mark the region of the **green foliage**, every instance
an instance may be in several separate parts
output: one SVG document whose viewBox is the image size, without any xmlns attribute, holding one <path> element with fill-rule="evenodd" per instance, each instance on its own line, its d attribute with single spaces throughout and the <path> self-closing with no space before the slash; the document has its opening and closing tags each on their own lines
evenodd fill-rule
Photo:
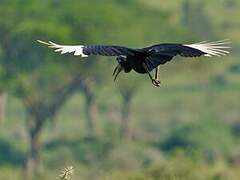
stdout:
<svg viewBox="0 0 240 180">
<path fill-rule="evenodd" d="M 16 166 L 20 167 L 23 163 L 25 159 L 25 155 L 22 149 L 21 150 L 21 146 L 17 146 L 17 144 L 16 142 L 8 141 L 8 140 L 1 137 L 0 142 L 0 166 L 7 166 L 5 165 L 12 166 Z"/>
<path fill-rule="evenodd" d="M 140 171 L 116 171 L 108 174 L 102 179 L 111 180 L 109 179 L 124 180 L 140 180 L 144 179 L 149 180 L 190 180 L 194 179 L 199 180 L 213 180 L 217 179 L 221 180 L 226 179 L 237 179 L 238 175 L 238 172 L 232 169 L 231 171 L 225 167 L 225 164 L 221 162 L 214 164 L 210 165 L 200 162 L 195 162 L 187 157 L 182 155 L 175 156 L 177 157 L 172 158 L 165 162 L 150 167 L 144 170 Z"/>
<path fill-rule="evenodd" d="M 54 100 L 59 98 L 59 93 L 68 88 L 74 77 L 78 76 L 88 82 L 91 92 L 96 95 L 100 110 L 97 124 L 100 130 L 98 137 L 90 139 L 84 138 L 85 128 L 84 124 L 83 97 L 76 96 L 56 114 L 56 127 L 46 127 L 41 140 L 45 143 L 42 149 L 43 173 L 37 179 L 54 179 L 58 174 L 58 170 L 70 164 L 77 165 L 75 169 L 78 175 L 71 179 L 138 179 L 151 180 L 164 179 L 168 180 L 189 179 L 203 180 L 239 179 L 239 168 L 238 157 L 239 143 L 237 129 L 233 130 L 239 119 L 239 90 L 238 45 L 240 41 L 239 28 L 239 8 L 240 4 L 237 0 L 204 1 L 196 0 L 192 1 L 134 0 L 91 0 L 91 2 L 82 0 L 45 0 L 39 1 L 33 0 L 17 1 L 1 0 L 0 5 L 0 92 L 6 91 L 11 95 L 7 109 L 6 122 L 0 123 L 0 179 L 24 179 L 19 166 L 23 165 L 27 152 L 26 148 L 28 140 L 25 131 L 26 119 L 23 106 L 27 104 L 35 105 L 39 111 L 45 104 L 47 108 Z M 106 58 L 92 57 L 82 60 L 78 57 L 57 55 L 36 43 L 37 39 L 54 41 L 58 43 L 75 44 L 119 44 L 135 47 L 140 47 L 161 42 L 188 42 L 194 40 L 206 40 L 206 38 L 214 40 L 218 37 L 223 39 L 232 38 L 234 50 L 230 57 L 217 61 L 202 60 L 196 61 L 183 61 L 179 58 L 161 68 L 162 87 L 158 89 L 152 88 L 147 76 L 137 76 L 134 72 L 130 76 L 122 73 L 114 86 L 111 78 L 112 70 L 115 62 L 113 58 Z M 120 104 L 121 102 L 117 88 L 123 96 L 134 95 L 134 101 L 132 105 L 132 128 L 133 140 L 127 143 L 120 143 L 119 134 Z M 18 103 L 12 95 L 18 96 L 22 103 Z M 229 163 L 229 159 L 236 163 Z"/>
<path fill-rule="evenodd" d="M 137 143 L 128 143 L 124 142 L 126 143 L 120 143 L 112 148 L 110 152 L 109 152 L 106 160 L 105 161 L 105 165 L 107 169 L 120 170 L 118 169 L 125 171 L 132 171 L 146 167 L 157 163 L 162 161 L 161 153 L 154 148 L 151 147 L 143 144 Z"/>
<path fill-rule="evenodd" d="M 84 139 L 80 139 L 72 141 L 61 139 L 49 143 L 45 145 L 46 154 L 44 154 L 45 158 L 49 161 L 51 166 L 55 167 L 63 163 L 68 159 L 73 159 L 78 162 L 84 163 L 86 165 L 91 165 L 93 166 L 97 164 L 103 160 L 110 147 L 112 146 L 111 142 L 108 142 L 102 139 L 92 139 L 82 138 Z M 61 156 L 61 159 L 59 159 L 59 156 Z M 50 163 L 53 162 L 55 163 Z"/>
<path fill-rule="evenodd" d="M 226 125 L 222 124 L 217 121 L 210 120 L 198 121 L 200 122 L 192 123 L 182 124 L 174 128 L 169 132 L 169 136 L 164 140 L 160 147 L 165 151 L 168 152 L 174 151 L 178 149 L 182 149 L 187 152 L 191 154 L 192 153 L 199 153 L 201 157 L 205 158 L 210 161 L 211 160 L 215 160 L 221 157 L 224 157 L 231 152 L 231 150 L 235 143 L 233 139 L 234 139 L 230 131 L 230 129 L 226 128 Z"/>
</svg>

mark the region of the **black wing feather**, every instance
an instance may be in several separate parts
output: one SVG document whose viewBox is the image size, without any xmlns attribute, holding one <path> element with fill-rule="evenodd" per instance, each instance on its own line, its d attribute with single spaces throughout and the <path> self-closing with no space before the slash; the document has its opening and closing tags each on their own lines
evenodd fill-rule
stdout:
<svg viewBox="0 0 240 180">
<path fill-rule="evenodd" d="M 202 55 L 207 54 L 203 52 L 197 49 L 196 49 L 179 44 L 158 44 L 160 45 L 155 45 L 151 47 L 150 48 L 153 53 L 154 54 L 158 54 L 171 56 L 175 56 L 179 55 L 185 57 L 198 57 Z"/>
<path fill-rule="evenodd" d="M 197 57 L 202 55 L 205 54 L 205 53 L 199 50 L 179 44 L 158 44 L 160 45 L 155 45 L 148 48 L 147 49 L 150 54 L 146 59 L 146 62 L 148 66 L 150 71 L 162 64 L 164 64 L 173 59 L 173 57 L 179 55 L 185 57 Z"/>
<path fill-rule="evenodd" d="M 100 45 L 90 45 L 88 46 L 84 46 L 83 49 L 83 53 L 87 55 L 96 55 L 111 56 L 115 56 L 124 55 L 126 56 L 131 55 L 135 55 L 133 54 L 137 51 L 134 49 L 133 49 L 121 46 L 116 46 Z"/>
<path fill-rule="evenodd" d="M 150 47 L 139 49 L 133 49 L 121 46 L 97 45 L 83 46 L 85 45 L 62 45 L 54 43 L 50 41 L 49 42 L 45 42 L 38 40 L 38 42 L 48 46 L 51 48 L 55 49 L 55 52 L 60 52 L 61 54 L 70 53 L 74 53 L 75 56 L 87 57 L 89 55 L 94 54 L 92 55 L 115 56 L 123 55 L 126 56 L 135 56 L 144 58 L 149 57 L 149 59 L 156 59 L 156 55 L 160 55 L 161 63 L 166 63 L 162 56 L 169 57 L 173 57 L 177 55 L 188 57 L 197 57 L 202 55 L 207 56 L 220 56 L 225 55 L 229 53 L 226 49 L 231 48 L 225 45 L 231 43 L 227 40 L 212 42 L 203 42 L 192 44 L 185 45 L 179 44 L 162 44 L 154 45 Z"/>
</svg>

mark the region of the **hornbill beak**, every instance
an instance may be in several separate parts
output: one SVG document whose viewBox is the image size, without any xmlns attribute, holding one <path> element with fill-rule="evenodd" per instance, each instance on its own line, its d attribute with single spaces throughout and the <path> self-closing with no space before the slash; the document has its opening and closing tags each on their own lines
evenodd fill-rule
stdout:
<svg viewBox="0 0 240 180">
<path fill-rule="evenodd" d="M 117 77 L 123 69 L 119 63 L 114 70 L 113 72 L 114 80 L 115 82 L 117 78 Z"/>
</svg>

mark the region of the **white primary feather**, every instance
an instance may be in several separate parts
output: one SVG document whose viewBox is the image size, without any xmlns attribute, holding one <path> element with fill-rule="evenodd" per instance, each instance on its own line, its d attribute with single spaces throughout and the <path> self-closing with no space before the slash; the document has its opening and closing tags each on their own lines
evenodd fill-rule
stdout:
<svg viewBox="0 0 240 180">
<path fill-rule="evenodd" d="M 56 49 L 55 50 L 55 52 L 60 52 L 61 54 L 70 53 L 74 53 L 75 56 L 87 57 L 89 56 L 83 53 L 83 47 L 85 46 L 81 45 L 61 45 L 54 43 L 50 41 L 48 42 L 46 42 L 39 40 L 36 41 L 38 42 L 48 46 L 50 48 Z"/>
<path fill-rule="evenodd" d="M 225 49 L 228 49 L 232 47 L 225 46 L 231 43 L 229 40 L 222 40 L 220 41 L 212 42 L 208 42 L 204 41 L 199 43 L 191 44 L 184 44 L 184 46 L 190 47 L 196 49 L 197 49 L 207 54 L 203 55 L 206 56 L 210 56 L 208 57 L 215 56 L 221 56 L 226 55 L 230 52 Z"/>
</svg>

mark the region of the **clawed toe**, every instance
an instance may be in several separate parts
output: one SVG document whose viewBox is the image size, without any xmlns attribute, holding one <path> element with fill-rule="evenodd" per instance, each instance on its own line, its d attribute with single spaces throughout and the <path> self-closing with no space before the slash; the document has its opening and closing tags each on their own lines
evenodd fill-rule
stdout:
<svg viewBox="0 0 240 180">
<path fill-rule="evenodd" d="M 161 83 L 159 80 L 155 79 L 153 79 L 152 82 L 154 86 L 159 87 L 160 87 L 160 83 Z"/>
</svg>

